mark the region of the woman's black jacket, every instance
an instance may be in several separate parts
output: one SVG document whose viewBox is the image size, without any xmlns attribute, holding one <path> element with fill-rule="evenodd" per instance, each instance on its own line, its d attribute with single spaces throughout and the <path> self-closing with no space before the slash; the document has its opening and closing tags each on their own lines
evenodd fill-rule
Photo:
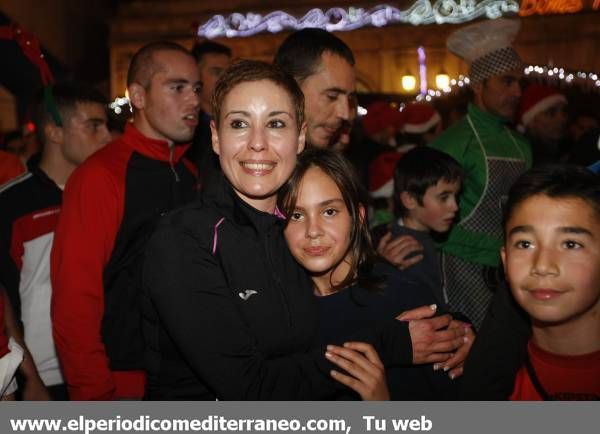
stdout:
<svg viewBox="0 0 600 434">
<path fill-rule="evenodd" d="M 283 236 L 284 219 L 258 211 L 240 199 L 223 177 L 210 186 L 199 201 L 165 215 L 148 245 L 143 274 L 143 320 L 148 378 L 146 399 L 306 400 L 331 398 L 341 386 L 330 379 L 329 372 L 333 366 L 324 358 L 325 347 L 313 347 L 317 325 L 317 312 L 309 279 L 290 254 Z M 407 323 L 388 320 L 347 338 L 367 341 L 374 345 L 387 365 L 411 363 L 412 353 Z"/>
</svg>

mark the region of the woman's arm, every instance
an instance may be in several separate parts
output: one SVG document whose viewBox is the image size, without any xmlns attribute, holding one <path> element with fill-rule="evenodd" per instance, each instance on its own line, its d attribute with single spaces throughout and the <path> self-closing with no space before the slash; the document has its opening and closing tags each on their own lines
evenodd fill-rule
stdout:
<svg viewBox="0 0 600 434">
<path fill-rule="evenodd" d="M 325 359 L 325 348 L 317 348 L 307 353 L 300 348 L 293 353 L 276 355 L 264 354 L 259 349 L 258 342 L 239 311 L 218 259 L 198 240 L 185 229 L 171 225 L 162 225 L 149 241 L 144 269 L 144 286 L 150 297 L 163 326 L 199 380 L 215 392 L 219 399 L 232 400 L 301 399 L 326 399 L 333 396 L 339 386 L 330 378 L 329 372 L 333 366 Z"/>
</svg>

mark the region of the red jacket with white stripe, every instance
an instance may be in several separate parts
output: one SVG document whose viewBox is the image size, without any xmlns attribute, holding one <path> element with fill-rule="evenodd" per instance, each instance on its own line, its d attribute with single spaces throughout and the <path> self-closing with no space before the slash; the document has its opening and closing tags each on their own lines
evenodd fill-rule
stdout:
<svg viewBox="0 0 600 434">
<path fill-rule="evenodd" d="M 57 227 L 51 258 L 51 273 L 54 290 L 52 300 L 52 313 L 54 337 L 71 398 L 79 400 L 133 398 L 142 398 L 144 385 L 144 350 L 139 303 L 139 274 L 145 246 L 159 215 L 189 201 L 195 196 L 197 181 L 190 167 L 181 158 L 188 146 L 177 146 L 170 148 L 166 142 L 145 137 L 132 125 L 128 125 L 123 136 L 95 153 L 72 174 L 65 188 L 63 206 Z"/>
</svg>

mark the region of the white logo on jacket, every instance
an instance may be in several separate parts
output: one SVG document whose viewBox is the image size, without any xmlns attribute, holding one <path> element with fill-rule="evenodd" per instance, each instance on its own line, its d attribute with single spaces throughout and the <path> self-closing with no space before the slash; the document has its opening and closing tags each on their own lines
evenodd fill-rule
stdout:
<svg viewBox="0 0 600 434">
<path fill-rule="evenodd" d="M 257 291 L 253 290 L 246 290 L 244 291 L 239 293 L 238 295 L 245 301 L 246 301 L 253 295 L 258 293 Z"/>
</svg>

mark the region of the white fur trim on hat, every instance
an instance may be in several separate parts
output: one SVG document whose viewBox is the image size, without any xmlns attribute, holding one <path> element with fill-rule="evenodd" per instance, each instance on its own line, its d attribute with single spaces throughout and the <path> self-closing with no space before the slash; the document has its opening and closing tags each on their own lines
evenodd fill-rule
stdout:
<svg viewBox="0 0 600 434">
<path fill-rule="evenodd" d="M 540 113 L 544 111 L 561 102 L 566 104 L 568 99 L 562 94 L 558 93 L 549 96 L 541 100 L 535 104 L 528 110 L 522 115 L 521 123 L 526 126 Z"/>
<path fill-rule="evenodd" d="M 441 121 L 440 115 L 436 112 L 434 114 L 427 122 L 418 124 L 412 124 L 406 123 L 403 127 L 403 131 L 407 133 L 418 134 L 426 132 L 430 129 L 435 125 Z"/>
<path fill-rule="evenodd" d="M 369 193 L 371 197 L 376 198 L 388 198 L 393 196 L 394 185 L 393 180 L 394 179 L 391 179 L 381 186 L 381 187 L 374 191 L 370 191 Z"/>
</svg>

